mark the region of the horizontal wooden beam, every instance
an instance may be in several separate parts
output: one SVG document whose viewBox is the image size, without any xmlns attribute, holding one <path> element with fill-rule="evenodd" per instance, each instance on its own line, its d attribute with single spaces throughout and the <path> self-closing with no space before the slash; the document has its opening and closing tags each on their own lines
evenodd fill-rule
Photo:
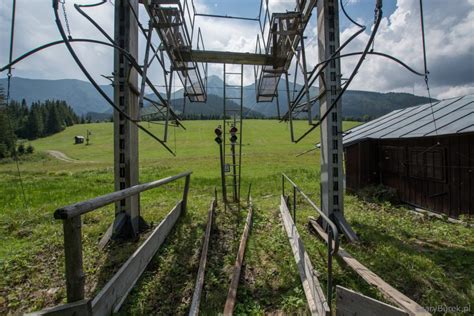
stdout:
<svg viewBox="0 0 474 316">
<path fill-rule="evenodd" d="M 330 315 L 330 309 L 327 301 L 324 295 L 320 284 L 314 272 L 312 264 L 297 230 L 296 226 L 292 219 L 286 203 L 285 198 L 281 196 L 280 212 L 285 229 L 287 233 L 292 250 L 299 272 L 308 305 L 312 315 Z"/>
<path fill-rule="evenodd" d="M 147 183 L 137 185 L 118 191 L 114 192 L 85 201 L 77 203 L 57 209 L 54 214 L 54 219 L 66 219 L 81 215 L 107 205 L 124 199 L 128 197 L 133 196 L 145 191 L 162 186 L 163 185 L 174 181 L 181 178 L 190 176 L 193 171 L 188 171 L 183 173 Z"/>
<path fill-rule="evenodd" d="M 180 201 L 168 214 L 159 225 L 155 228 L 151 234 L 135 252 L 130 257 L 97 295 L 92 302 L 92 311 L 94 315 L 109 315 L 118 312 L 125 299 L 135 284 L 174 226 L 183 210 L 183 201 Z"/>
<path fill-rule="evenodd" d="M 376 287 L 381 292 L 385 298 L 404 310 L 408 312 L 409 315 L 422 315 L 426 316 L 431 314 L 424 309 L 424 308 L 414 301 L 394 288 L 373 272 L 359 262 L 340 246 L 337 254 L 338 254 L 346 264 L 369 284 Z M 325 232 L 313 217 L 309 217 L 309 222 L 311 225 L 327 244 L 327 235 Z"/>
<path fill-rule="evenodd" d="M 207 50 L 203 51 L 195 50 L 189 51 L 183 50 L 175 53 L 179 56 L 185 61 L 189 62 L 218 63 L 234 64 L 257 65 L 271 65 L 280 66 L 284 64 L 285 60 L 281 58 L 275 58 L 271 55 L 264 54 L 246 53 L 237 52 L 217 51 L 213 51 Z"/>
</svg>

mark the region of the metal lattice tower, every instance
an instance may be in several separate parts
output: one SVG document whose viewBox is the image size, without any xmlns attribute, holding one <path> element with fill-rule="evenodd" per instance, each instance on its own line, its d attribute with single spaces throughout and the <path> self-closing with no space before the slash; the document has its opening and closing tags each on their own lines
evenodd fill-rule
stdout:
<svg viewBox="0 0 474 316">
<path fill-rule="evenodd" d="M 224 173 L 223 186 L 224 200 L 228 203 L 239 203 L 240 199 L 241 168 L 242 146 L 242 131 L 243 109 L 243 65 L 240 65 L 239 72 L 229 72 L 226 64 L 224 64 L 223 79 L 224 84 L 223 95 L 224 99 L 223 110 L 223 161 Z M 237 108 L 228 106 L 230 102 L 237 103 Z M 233 84 L 236 78 L 241 84 Z M 232 191 L 231 198 L 228 195 Z"/>
</svg>

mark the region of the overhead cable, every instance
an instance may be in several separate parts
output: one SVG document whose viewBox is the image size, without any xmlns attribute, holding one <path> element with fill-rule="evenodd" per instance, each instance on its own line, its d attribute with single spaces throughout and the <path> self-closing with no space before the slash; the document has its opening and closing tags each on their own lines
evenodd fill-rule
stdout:
<svg viewBox="0 0 474 316">
<path fill-rule="evenodd" d="M 119 108 L 102 89 L 93 78 L 81 61 L 78 57 L 69 40 L 66 35 L 60 19 L 58 12 L 58 8 L 59 0 L 53 0 L 53 9 L 55 17 L 55 21 L 59 32 L 68 50 L 78 66 L 90 82 L 95 88 L 102 96 L 114 109 L 125 117 L 129 121 L 161 144 L 168 151 L 173 155 L 176 154 L 160 139 L 147 129 L 141 125 L 134 119 L 133 119 L 126 113 Z"/>
</svg>

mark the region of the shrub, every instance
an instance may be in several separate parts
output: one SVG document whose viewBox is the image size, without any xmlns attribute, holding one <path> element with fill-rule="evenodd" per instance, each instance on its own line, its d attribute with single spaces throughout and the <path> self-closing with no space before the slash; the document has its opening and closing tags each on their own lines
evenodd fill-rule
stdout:
<svg viewBox="0 0 474 316">
<path fill-rule="evenodd" d="M 3 143 L 0 143 L 0 159 L 6 158 L 10 157 L 10 153 L 9 153 L 7 145 Z"/>
<path fill-rule="evenodd" d="M 35 153 L 34 152 L 34 147 L 30 144 L 29 144 L 26 149 L 26 153 L 29 154 Z"/>
<path fill-rule="evenodd" d="M 383 202 L 389 202 L 395 205 L 401 203 L 396 189 L 381 185 L 375 186 L 369 186 L 362 189 L 358 194 L 360 196 L 365 200 L 369 202 L 374 202 L 378 203 Z"/>
<path fill-rule="evenodd" d="M 19 155 L 21 155 L 25 154 L 25 148 L 24 144 L 20 144 L 18 147 L 17 151 Z"/>
</svg>

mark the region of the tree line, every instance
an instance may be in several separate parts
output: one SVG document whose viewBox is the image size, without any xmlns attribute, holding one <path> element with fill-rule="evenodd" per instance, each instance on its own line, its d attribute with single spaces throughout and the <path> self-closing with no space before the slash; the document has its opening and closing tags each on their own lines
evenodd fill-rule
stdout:
<svg viewBox="0 0 474 316">
<path fill-rule="evenodd" d="M 50 100 L 33 102 L 29 108 L 25 99 L 20 102 L 12 100 L 7 106 L 4 90 L 0 90 L 0 158 L 11 157 L 16 149 L 16 142 L 18 138 L 31 140 L 51 135 L 59 132 L 63 130 L 67 127 L 79 123 L 80 119 L 66 102 L 61 100 Z"/>
</svg>

